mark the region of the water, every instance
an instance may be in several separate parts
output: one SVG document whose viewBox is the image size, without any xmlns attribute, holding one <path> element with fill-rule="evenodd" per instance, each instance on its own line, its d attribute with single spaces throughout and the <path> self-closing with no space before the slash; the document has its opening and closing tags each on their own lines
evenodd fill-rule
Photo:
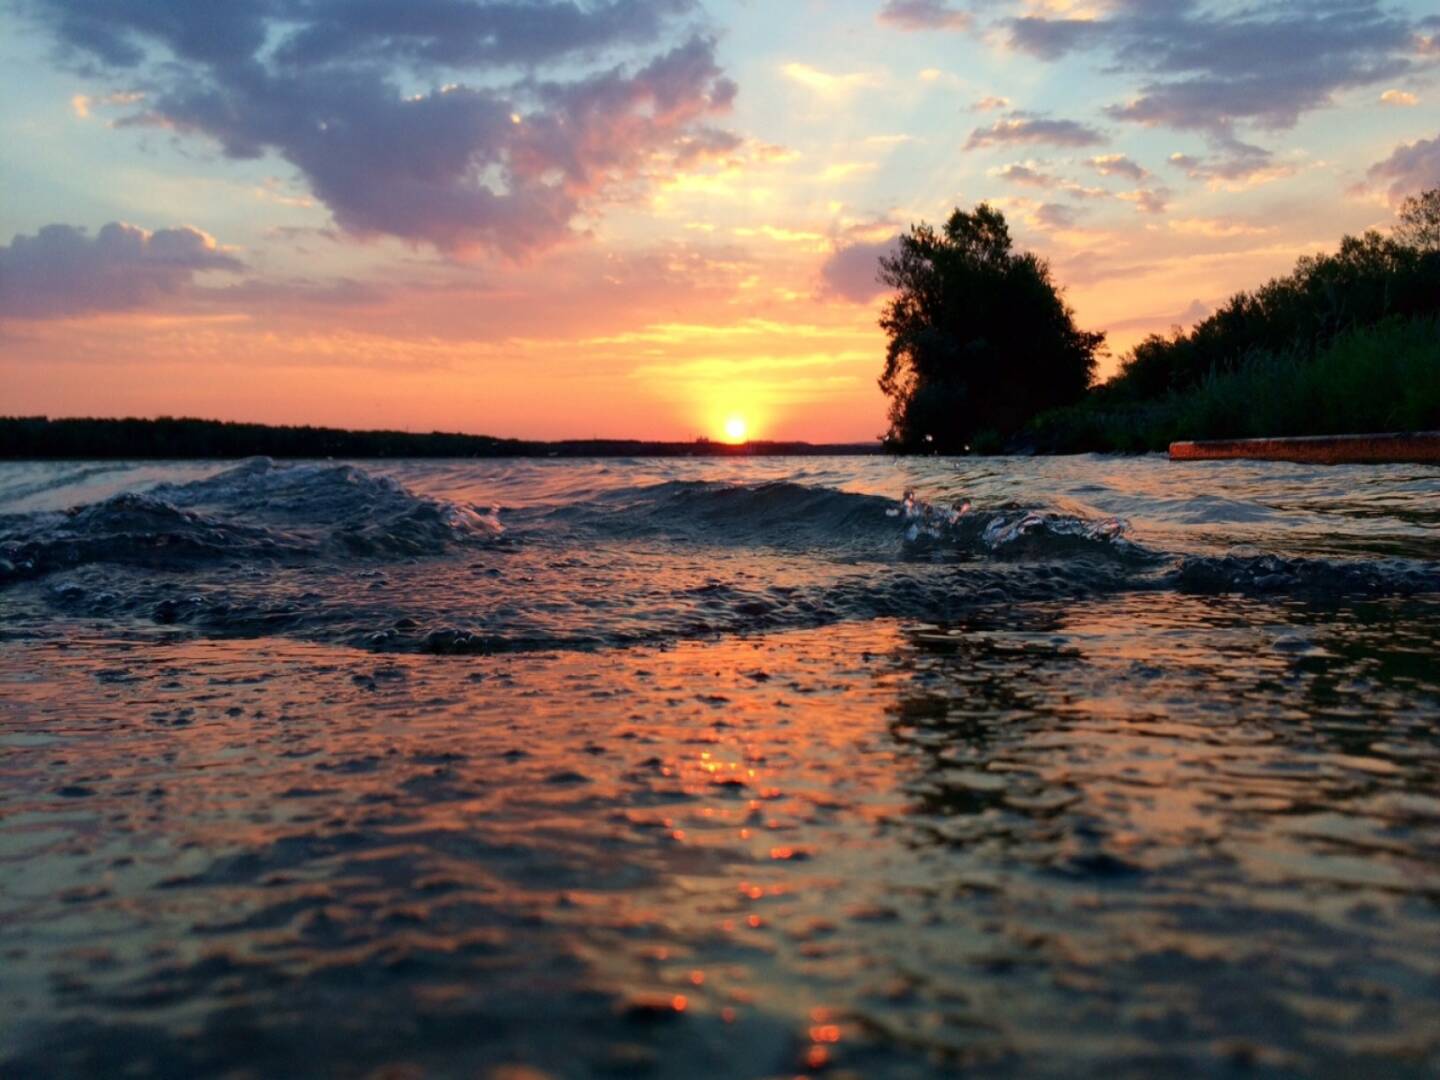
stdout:
<svg viewBox="0 0 1440 1080">
<path fill-rule="evenodd" d="M 672 1076 L 677 1077 L 1020 1075 L 1435 1075 L 1440 1046 L 1440 470 L 1095 458 L 947 460 L 847 459 L 0 466 L 0 1075 Z"/>
</svg>

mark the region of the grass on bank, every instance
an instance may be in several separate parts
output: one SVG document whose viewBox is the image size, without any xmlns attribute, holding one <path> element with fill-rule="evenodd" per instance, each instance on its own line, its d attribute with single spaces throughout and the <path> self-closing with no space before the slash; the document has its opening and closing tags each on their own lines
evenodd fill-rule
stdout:
<svg viewBox="0 0 1440 1080">
<path fill-rule="evenodd" d="M 1032 421 L 1021 441 L 1040 452 L 1141 451 L 1164 450 L 1175 440 L 1295 436 L 1440 429 L 1440 319 L 1393 319 L 1343 333 L 1312 357 L 1298 351 L 1250 353 L 1232 372 L 1211 371 L 1194 389 L 1143 402 L 1108 400 L 1103 391 L 1080 404 L 1042 414 Z"/>
</svg>

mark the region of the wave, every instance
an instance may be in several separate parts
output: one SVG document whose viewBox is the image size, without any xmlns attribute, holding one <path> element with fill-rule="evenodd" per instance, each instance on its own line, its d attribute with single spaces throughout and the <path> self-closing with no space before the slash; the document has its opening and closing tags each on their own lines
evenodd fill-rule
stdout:
<svg viewBox="0 0 1440 1080">
<path fill-rule="evenodd" d="M 255 458 L 210 478 L 183 484 L 162 484 L 143 494 L 129 492 L 65 511 L 0 516 L 0 583 L 93 563 L 106 562 L 168 568 L 218 560 L 293 560 L 327 556 L 393 557 L 439 555 L 457 546 L 499 536 L 503 531 L 494 512 L 415 495 L 396 482 L 349 465 L 319 464 L 279 465 L 267 458 Z"/>
<path fill-rule="evenodd" d="M 541 512 L 539 524 L 559 525 L 599 538 L 622 540 L 652 538 L 695 543 L 795 549 L 877 559 L 945 556 L 1040 560 L 1094 555 L 1147 558 L 1149 553 L 1128 539 L 1129 523 L 1113 518 L 1095 520 L 1019 506 L 977 512 L 968 501 L 948 507 L 927 503 L 906 492 L 903 500 L 781 481 L 745 485 L 713 481 L 672 481 L 606 494 L 595 499 Z"/>
<path fill-rule="evenodd" d="M 1234 593 L 1252 596 L 1276 594 L 1305 598 L 1332 598 L 1374 596 L 1405 596 L 1440 592 L 1440 564 L 1402 559 L 1343 560 L 1289 557 L 1248 551 L 1221 556 L 1194 556 L 1183 558 L 1167 582 L 1183 591 L 1204 594 Z"/>
<path fill-rule="evenodd" d="M 499 511 L 414 493 L 396 481 L 347 464 L 276 464 L 259 458 L 205 479 L 120 495 L 71 510 L 0 517 L 0 585 L 13 584 L 5 603 L 36 626 L 50 613 L 176 627 L 208 637 L 296 636 L 389 651 L 476 653 L 593 648 L 887 618 L 944 624 L 982 614 L 1125 592 L 1160 591 L 1327 599 L 1440 592 L 1440 564 L 1418 560 L 1297 558 L 1245 548 L 1214 556 L 1162 552 L 1137 540 L 1126 521 L 1010 504 L 979 510 L 966 500 L 931 504 L 909 492 L 900 500 L 785 481 L 746 484 L 686 480 L 574 496 L 567 505 Z M 35 578 L 49 578 L 38 589 L 17 587 Z"/>
<path fill-rule="evenodd" d="M 26 470 L 17 475 L 0 482 L 0 505 L 18 503 L 36 496 L 60 491 L 99 477 L 122 473 L 131 467 L 127 462 L 78 465 L 59 472 L 47 469 L 39 476 L 31 478 Z"/>
<path fill-rule="evenodd" d="M 894 537 L 894 529 L 887 526 L 886 513 L 895 504 L 890 499 L 783 481 L 743 484 L 715 481 L 668 481 L 636 488 L 607 492 L 593 499 L 543 511 L 542 522 L 605 538 L 628 539 L 651 537 L 680 540 L 783 546 L 800 544 L 809 547 L 843 544 L 850 540 Z"/>
</svg>

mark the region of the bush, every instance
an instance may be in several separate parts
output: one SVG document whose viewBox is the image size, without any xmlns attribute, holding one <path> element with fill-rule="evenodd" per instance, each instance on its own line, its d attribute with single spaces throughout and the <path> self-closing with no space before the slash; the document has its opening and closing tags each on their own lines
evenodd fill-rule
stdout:
<svg viewBox="0 0 1440 1080">
<path fill-rule="evenodd" d="M 1440 213 L 1440 194 L 1431 191 L 1407 202 L 1393 238 L 1371 231 L 1360 237 L 1345 237 L 1336 253 L 1302 257 L 1290 275 L 1273 280 L 1255 291 L 1237 293 L 1222 308 L 1187 332 L 1175 330 L 1169 338 L 1154 334 L 1136 346 L 1108 387 L 1113 396 L 1131 400 L 1155 399 L 1167 393 L 1195 388 L 1208 378 L 1244 367 L 1254 355 L 1288 353 L 1301 360 L 1312 357 L 1342 334 L 1393 318 L 1422 318 L 1440 315 L 1440 249 L 1436 242 Z"/>
<path fill-rule="evenodd" d="M 1297 348 L 1276 352 L 1251 352 L 1237 369 L 1226 372 L 1213 370 L 1192 390 L 1168 394 L 1153 402 L 1128 401 L 1099 391 L 1081 405 L 1042 414 L 1027 429 L 1023 442 L 1040 451 L 1060 452 L 1165 450 L 1175 440 L 1293 436 L 1440 429 L 1440 319 L 1391 319 L 1372 326 L 1348 331 L 1312 357 Z"/>
<path fill-rule="evenodd" d="M 1176 439 L 1287 436 L 1418 430 L 1440 426 L 1440 320 L 1393 320 L 1344 334 L 1312 360 L 1297 351 L 1284 354 L 1255 356 L 1235 373 L 1209 375 L 1193 393 L 1177 398 L 1176 405 Z"/>
</svg>

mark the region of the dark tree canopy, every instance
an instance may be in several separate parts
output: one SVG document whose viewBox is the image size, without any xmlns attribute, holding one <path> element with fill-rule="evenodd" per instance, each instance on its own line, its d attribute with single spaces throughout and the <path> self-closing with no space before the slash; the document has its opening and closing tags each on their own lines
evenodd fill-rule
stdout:
<svg viewBox="0 0 1440 1080">
<path fill-rule="evenodd" d="M 1237 370 L 1258 353 L 1285 353 L 1306 361 L 1346 332 L 1379 324 L 1389 318 L 1433 318 L 1440 314 L 1440 192 L 1437 188 L 1406 200 L 1391 237 L 1371 230 L 1359 237 L 1344 236 L 1337 251 L 1301 257 L 1289 275 L 1276 278 L 1252 291 L 1240 292 L 1187 332 L 1175 327 L 1170 336 L 1153 334 L 1137 345 L 1123 363 L 1119 374 L 1103 391 L 1115 399 L 1152 400 L 1171 392 L 1185 393 L 1209 377 Z"/>
<path fill-rule="evenodd" d="M 1433 188 L 1406 199 L 1398 213 L 1398 221 L 1394 231 L 1394 238 L 1398 243 L 1424 253 L 1440 252 L 1440 188 Z"/>
<path fill-rule="evenodd" d="M 897 254 L 880 259 L 880 280 L 897 290 L 879 321 L 889 338 L 885 368 L 878 385 L 890 399 L 888 443 L 896 449 L 961 452 L 980 435 L 1009 436 L 1039 411 L 1078 401 L 1090 385 L 1104 335 L 1078 330 L 1045 261 L 1030 252 L 1016 253 L 1002 212 L 982 203 L 969 213 L 956 209 L 940 232 L 922 222 L 900 238 Z"/>
</svg>

